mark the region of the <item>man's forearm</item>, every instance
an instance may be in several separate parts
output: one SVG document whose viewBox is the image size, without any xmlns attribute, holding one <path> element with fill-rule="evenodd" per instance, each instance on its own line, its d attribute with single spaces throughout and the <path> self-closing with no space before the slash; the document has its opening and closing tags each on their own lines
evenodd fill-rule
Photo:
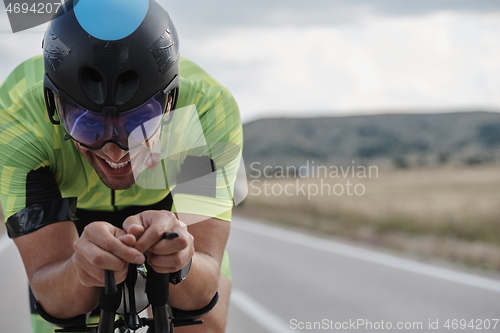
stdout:
<svg viewBox="0 0 500 333">
<path fill-rule="evenodd" d="M 65 319 L 74 317 L 91 311 L 98 305 L 99 287 L 87 287 L 81 284 L 77 276 L 76 270 L 71 257 L 67 260 L 50 264 L 40 268 L 34 273 L 31 279 L 30 284 L 35 297 L 46 313 L 53 317 L 60 319 Z"/>
<path fill-rule="evenodd" d="M 98 288 L 85 287 L 79 280 L 74 262 L 75 252 L 73 247 L 75 242 L 79 237 L 74 224 L 71 220 L 48 225 L 34 232 L 14 238 L 15 243 L 23 261 L 31 288 L 36 299 L 48 315 L 61 319 L 71 318 L 85 313 L 91 310 L 96 306 L 98 299 Z"/>
<path fill-rule="evenodd" d="M 207 254 L 199 252 L 194 253 L 191 269 L 186 279 L 180 283 L 170 288 L 169 305 L 184 310 L 197 310 L 206 306 L 212 299 L 217 291 L 220 272 L 219 262 Z"/>
<path fill-rule="evenodd" d="M 203 308 L 211 301 L 218 289 L 220 274 L 220 266 L 229 235 L 230 227 L 230 223 L 214 218 L 209 218 L 200 223 L 190 224 L 188 228 L 194 238 L 195 244 L 195 252 L 190 272 L 184 281 L 173 287 L 169 300 L 171 306 L 184 310 L 197 310 Z M 189 221 L 189 215 L 185 214 L 184 220 Z"/>
</svg>

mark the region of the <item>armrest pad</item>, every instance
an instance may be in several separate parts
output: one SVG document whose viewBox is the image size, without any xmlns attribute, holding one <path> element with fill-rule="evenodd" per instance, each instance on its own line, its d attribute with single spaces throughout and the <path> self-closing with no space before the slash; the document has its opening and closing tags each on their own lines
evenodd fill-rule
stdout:
<svg viewBox="0 0 500 333">
<path fill-rule="evenodd" d="M 35 304 L 35 308 L 36 310 L 43 319 L 59 327 L 65 328 L 69 327 L 80 326 L 85 326 L 87 321 L 87 314 L 83 314 L 72 318 L 64 319 L 59 319 L 51 316 L 47 314 L 40 304 L 37 301 Z"/>
<path fill-rule="evenodd" d="M 186 311 L 178 309 L 172 307 L 172 314 L 174 319 L 181 320 L 195 320 L 205 315 L 211 310 L 214 308 L 218 301 L 219 296 L 217 292 L 213 298 L 208 305 L 198 310 Z"/>
</svg>

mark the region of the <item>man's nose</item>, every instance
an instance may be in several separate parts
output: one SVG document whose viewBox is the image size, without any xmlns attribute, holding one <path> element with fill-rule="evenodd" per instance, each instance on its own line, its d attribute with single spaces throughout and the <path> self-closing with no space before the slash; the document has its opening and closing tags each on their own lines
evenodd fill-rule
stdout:
<svg viewBox="0 0 500 333">
<path fill-rule="evenodd" d="M 114 162 L 119 162 L 127 153 L 128 155 L 128 151 L 126 150 L 121 149 L 117 144 L 112 142 L 109 142 L 103 146 L 102 151 L 110 160 Z"/>
</svg>

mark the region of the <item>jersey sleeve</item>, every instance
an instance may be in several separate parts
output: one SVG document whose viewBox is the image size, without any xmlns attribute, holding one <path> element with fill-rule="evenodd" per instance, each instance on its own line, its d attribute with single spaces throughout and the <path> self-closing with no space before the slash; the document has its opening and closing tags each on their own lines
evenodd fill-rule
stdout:
<svg viewBox="0 0 500 333">
<path fill-rule="evenodd" d="M 50 170 L 48 156 L 42 143 L 49 134 L 42 129 L 44 120 L 45 110 L 43 95 L 43 88 L 41 78 L 43 74 L 43 62 L 38 57 L 26 61 L 17 67 L 0 87 L 0 199 L 10 237 L 14 237 L 34 231 L 49 219 L 54 217 L 50 211 L 59 215 L 63 211 L 61 207 L 65 204 L 53 175 Z M 54 206 L 47 210 L 47 205 Z M 66 217 L 59 216 L 55 219 Z"/>
<path fill-rule="evenodd" d="M 242 125 L 238 105 L 229 90 L 221 85 L 209 75 L 192 62 L 186 60 L 180 63 L 188 80 L 181 80 L 181 97 L 177 107 L 190 107 L 195 108 L 203 134 L 203 139 L 206 145 L 206 155 L 204 160 L 202 156 L 185 158 L 179 174 L 181 181 L 185 174 L 198 175 L 197 189 L 190 188 L 189 184 L 183 183 L 178 188 L 173 190 L 174 202 L 173 210 L 179 213 L 185 213 L 213 217 L 227 221 L 231 221 L 231 211 L 234 204 L 233 201 L 234 185 L 238 168 L 241 160 L 241 152 L 243 144 Z"/>
</svg>

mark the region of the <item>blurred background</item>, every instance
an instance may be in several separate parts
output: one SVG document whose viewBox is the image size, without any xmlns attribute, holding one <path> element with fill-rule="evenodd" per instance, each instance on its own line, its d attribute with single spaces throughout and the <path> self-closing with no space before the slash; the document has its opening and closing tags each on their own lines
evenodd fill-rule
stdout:
<svg viewBox="0 0 500 333">
<path fill-rule="evenodd" d="M 330 0 L 305 2 L 296 0 L 239 2 L 219 1 L 164 2 L 176 23 L 183 42 L 183 54 L 197 62 L 232 91 L 239 103 L 244 123 L 245 142 L 244 157 L 249 175 L 249 195 L 238 213 L 280 222 L 328 234 L 412 253 L 422 258 L 438 257 L 464 265 L 500 271 L 500 172 L 500 16 L 500 2 L 492 0 L 464 1 Z M 297 189 L 303 184 L 329 184 L 332 191 L 336 183 L 345 185 L 348 180 L 365 188 L 363 195 L 305 194 L 300 191 L 281 192 L 289 182 Z M 331 174 L 342 167 L 358 170 L 374 166 L 379 173 L 368 176 L 347 172 L 343 175 Z M 300 166 L 308 166 L 308 174 L 280 173 L 280 169 L 299 170 Z M 314 166 L 328 167 L 329 174 L 314 172 Z M 279 184 L 274 192 L 270 191 L 275 182 Z M 267 179 L 269 192 L 263 191 Z"/>
<path fill-rule="evenodd" d="M 244 125 L 245 144 L 244 156 L 248 177 L 248 197 L 234 212 L 238 216 L 283 226 L 345 242 L 392 251 L 422 261 L 450 263 L 455 267 L 495 274 L 500 272 L 500 3 L 496 0 L 428 0 L 410 1 L 388 0 L 263 0 L 245 1 L 159 0 L 171 15 L 180 36 L 182 55 L 194 61 L 231 90 L 239 104 Z M 45 25 L 14 34 L 10 30 L 6 13 L 3 7 L 0 11 L 0 82 L 21 60 L 41 53 L 41 40 Z"/>
<path fill-rule="evenodd" d="M 387 0 L 272 0 L 240 1 L 220 0 L 204 1 L 158 0 L 168 10 L 181 38 L 181 53 L 198 63 L 231 90 L 238 100 L 244 121 L 277 116 L 296 117 L 391 113 L 496 110 L 500 105 L 500 69 L 499 58 L 500 4 L 494 0 L 431 0 L 409 1 Z M 45 24 L 13 35 L 11 31 L 4 6 L 0 10 L 1 56 L 0 80 L 4 78 L 23 59 L 41 53 L 41 41 Z"/>
</svg>

